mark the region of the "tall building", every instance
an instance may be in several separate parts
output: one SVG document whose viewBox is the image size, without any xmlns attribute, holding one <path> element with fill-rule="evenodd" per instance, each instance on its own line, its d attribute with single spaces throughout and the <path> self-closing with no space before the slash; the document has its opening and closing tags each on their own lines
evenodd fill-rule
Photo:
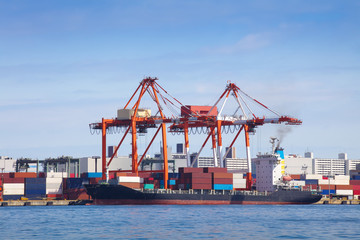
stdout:
<svg viewBox="0 0 360 240">
<path fill-rule="evenodd" d="M 346 175 L 346 169 L 347 161 L 349 160 L 341 159 L 326 159 L 314 158 L 313 161 L 313 173 L 327 176 L 328 175 Z"/>
<path fill-rule="evenodd" d="M 110 157 L 111 158 L 115 151 L 117 146 L 108 146 L 108 157 Z M 114 157 L 117 157 L 117 153 L 116 153 Z"/>
<path fill-rule="evenodd" d="M 231 158 L 227 158 L 226 157 L 224 166 L 229 170 L 240 170 L 240 172 L 248 172 L 248 168 L 247 159 Z"/>
<path fill-rule="evenodd" d="M 236 157 L 236 148 L 234 147 L 232 147 L 228 153 L 226 157 L 227 158 L 231 158 L 235 159 Z M 229 147 L 226 147 L 226 153 L 228 151 Z"/>
</svg>

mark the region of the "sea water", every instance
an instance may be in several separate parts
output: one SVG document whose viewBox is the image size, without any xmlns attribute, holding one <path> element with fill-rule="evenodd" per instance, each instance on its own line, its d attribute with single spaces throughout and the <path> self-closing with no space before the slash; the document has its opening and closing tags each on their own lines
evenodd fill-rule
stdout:
<svg viewBox="0 0 360 240">
<path fill-rule="evenodd" d="M 54 206 L 0 207 L 0 239 L 360 239 L 360 205 L 295 205 L 251 206 L 247 205 L 199 206 L 164 205 L 160 206 Z"/>
</svg>

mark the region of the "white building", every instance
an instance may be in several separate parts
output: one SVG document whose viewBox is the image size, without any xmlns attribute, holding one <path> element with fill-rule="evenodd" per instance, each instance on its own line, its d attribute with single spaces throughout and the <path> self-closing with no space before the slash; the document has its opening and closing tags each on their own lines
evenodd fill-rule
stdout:
<svg viewBox="0 0 360 240">
<path fill-rule="evenodd" d="M 347 160 L 346 169 L 346 175 L 350 175 L 350 171 L 353 170 L 360 170 L 360 159 L 356 160 Z"/>
<path fill-rule="evenodd" d="M 284 157 L 285 165 L 285 174 L 313 174 L 313 158 L 309 157 L 303 157 L 291 155 Z"/>
</svg>

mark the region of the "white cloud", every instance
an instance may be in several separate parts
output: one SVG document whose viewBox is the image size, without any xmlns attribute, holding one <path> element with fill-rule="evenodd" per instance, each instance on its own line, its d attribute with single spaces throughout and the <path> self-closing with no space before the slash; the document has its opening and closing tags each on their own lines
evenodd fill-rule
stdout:
<svg viewBox="0 0 360 240">
<path fill-rule="evenodd" d="M 249 34 L 240 39 L 239 41 L 232 45 L 222 47 L 214 51 L 216 52 L 226 54 L 231 54 L 244 51 L 248 51 L 255 50 L 263 48 L 267 46 L 271 43 L 269 34 L 263 33 L 260 33 L 256 34 Z"/>
</svg>

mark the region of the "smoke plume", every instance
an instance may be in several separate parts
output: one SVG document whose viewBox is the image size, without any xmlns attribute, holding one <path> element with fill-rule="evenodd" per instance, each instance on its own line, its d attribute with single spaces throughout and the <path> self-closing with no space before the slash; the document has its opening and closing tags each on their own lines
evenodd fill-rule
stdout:
<svg viewBox="0 0 360 240">
<path fill-rule="evenodd" d="M 280 125 L 278 129 L 277 130 L 278 140 L 279 140 L 277 148 L 278 147 L 279 147 L 281 143 L 285 137 L 289 133 L 291 132 L 292 128 L 289 126 L 284 125 Z"/>
</svg>

